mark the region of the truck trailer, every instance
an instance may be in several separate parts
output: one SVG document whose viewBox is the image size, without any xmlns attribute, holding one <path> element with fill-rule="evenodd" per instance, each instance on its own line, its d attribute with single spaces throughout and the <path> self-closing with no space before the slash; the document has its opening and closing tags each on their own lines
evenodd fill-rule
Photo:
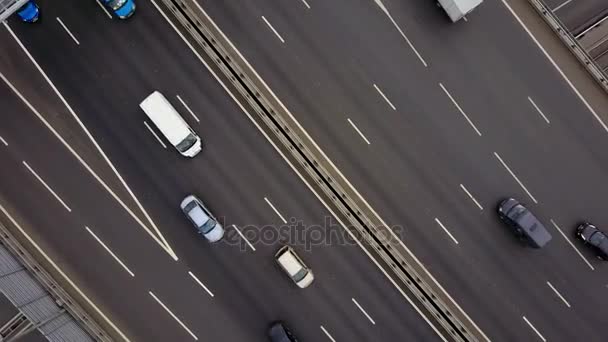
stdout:
<svg viewBox="0 0 608 342">
<path fill-rule="evenodd" d="M 469 13 L 483 2 L 483 0 L 437 0 L 437 4 L 444 9 L 447 14 L 452 22 L 456 22 L 462 18 Z"/>
</svg>

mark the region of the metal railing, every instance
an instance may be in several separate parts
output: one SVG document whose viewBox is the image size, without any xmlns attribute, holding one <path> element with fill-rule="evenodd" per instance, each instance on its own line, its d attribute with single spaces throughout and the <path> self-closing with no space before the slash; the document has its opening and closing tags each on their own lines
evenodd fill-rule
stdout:
<svg viewBox="0 0 608 342">
<path fill-rule="evenodd" d="M 585 50 L 571 34 L 564 24 L 556 17 L 548 6 L 541 0 L 527 0 L 535 9 L 545 21 L 559 37 L 569 49 L 604 90 L 608 93 L 608 75 L 602 71 L 602 70 L 589 55 Z"/>
<path fill-rule="evenodd" d="M 82 328 L 91 336 L 93 340 L 100 342 L 113 342 L 113 339 L 106 333 L 104 329 L 95 322 L 90 316 L 53 278 L 35 259 L 17 240 L 1 222 L 0 224 L 0 243 L 27 269 L 29 274 L 36 279 L 41 286 L 49 293 L 57 305 L 65 309 L 76 322 Z"/>
</svg>

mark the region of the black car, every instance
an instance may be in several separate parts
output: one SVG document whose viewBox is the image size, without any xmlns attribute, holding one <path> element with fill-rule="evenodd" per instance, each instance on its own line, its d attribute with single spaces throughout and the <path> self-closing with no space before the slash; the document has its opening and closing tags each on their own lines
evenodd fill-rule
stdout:
<svg viewBox="0 0 608 342">
<path fill-rule="evenodd" d="M 297 342 L 296 338 L 283 322 L 277 321 L 272 323 L 268 331 L 268 335 L 271 342 Z"/>
<path fill-rule="evenodd" d="M 512 198 L 507 198 L 500 202 L 497 209 L 499 217 L 511 227 L 519 238 L 526 241 L 531 246 L 535 248 L 540 248 L 547 244 L 552 238 L 550 234 L 544 226 L 526 207 L 516 200 Z"/>
<path fill-rule="evenodd" d="M 591 223 L 586 222 L 579 225 L 576 231 L 576 235 L 587 244 L 593 247 L 596 251 L 598 258 L 604 260 L 608 260 L 608 237 L 605 233 L 601 231 Z"/>
</svg>

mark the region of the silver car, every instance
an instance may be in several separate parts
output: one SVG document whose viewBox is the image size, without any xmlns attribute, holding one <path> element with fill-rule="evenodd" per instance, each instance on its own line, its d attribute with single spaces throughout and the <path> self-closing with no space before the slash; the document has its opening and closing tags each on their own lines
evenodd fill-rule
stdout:
<svg viewBox="0 0 608 342">
<path fill-rule="evenodd" d="M 220 240 L 224 234 L 224 230 L 221 225 L 197 197 L 193 195 L 188 195 L 181 203 L 181 208 L 184 213 L 201 234 L 210 242 L 215 242 Z"/>
</svg>

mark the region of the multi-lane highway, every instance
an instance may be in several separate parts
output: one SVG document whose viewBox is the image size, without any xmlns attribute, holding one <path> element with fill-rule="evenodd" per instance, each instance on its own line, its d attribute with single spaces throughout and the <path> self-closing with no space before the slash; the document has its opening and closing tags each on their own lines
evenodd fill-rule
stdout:
<svg viewBox="0 0 608 342">
<path fill-rule="evenodd" d="M 353 185 L 390 224 L 405 226 L 404 240 L 493 340 L 529 340 L 542 337 L 551 340 L 598 340 L 597 326 L 605 315 L 605 297 L 593 298 L 605 290 L 605 270 L 573 236 L 573 229 L 580 220 L 608 223 L 604 202 L 608 189 L 604 181 L 608 166 L 603 147 L 608 135 L 599 113 L 587 107 L 502 2 L 486 2 L 463 23 L 452 26 L 432 3 L 387 1 L 383 2 L 394 23 L 375 1 L 304 2 L 239 4 L 212 1 L 201 4 Z M 529 204 L 554 234 L 554 242 L 539 252 L 522 248 L 496 218 L 494 211 L 498 200 L 512 195 Z M 406 40 L 395 25 L 405 33 Z"/>
<path fill-rule="evenodd" d="M 137 14 L 128 22 L 111 21 L 94 3 L 42 5 L 45 21 L 34 27 L 11 21 L 0 37 L 5 53 L 1 70 L 74 150 L 72 154 L 8 85 L 2 84 L 3 122 L 0 127 L 2 164 L 0 186 L 1 221 L 13 224 L 8 214 L 22 224 L 80 285 L 130 340 L 263 340 L 264 328 L 272 319 L 286 319 L 303 340 L 367 341 L 402 340 L 428 341 L 439 338 L 358 247 L 332 244 L 299 249 L 318 277 L 311 289 L 295 290 L 271 259 L 280 241 L 254 241 L 259 233 L 293 218 L 308 227 L 325 227 L 330 214 L 178 37 L 151 2 L 139 1 Z M 601 114 L 587 104 L 536 44 L 504 2 L 486 2 L 463 22 L 453 26 L 432 2 L 374 1 L 308 1 L 237 3 L 215 0 L 200 3 L 350 182 L 399 235 L 492 341 L 603 341 L 607 336 L 599 329 L 606 314 L 606 269 L 572 236 L 575 225 L 583 219 L 608 226 L 606 209 L 608 160 L 604 151 L 608 133 Z M 204 140 L 204 152 L 193 160 L 183 160 L 170 148 L 164 148 L 145 124 L 137 103 L 155 88 L 166 94 Z M 494 210 L 498 201 L 509 195 L 526 202 L 550 230 L 554 240 L 543 250 L 525 249 L 497 219 Z M 189 192 L 197 193 L 224 222 L 229 232 L 225 242 L 213 246 L 198 238 L 178 209 L 178 202 Z M 17 44 L 15 38 L 20 40 L 70 105 L 138 200 L 134 199 Z M 250 234 L 255 252 L 231 224 Z M 161 246 L 164 238 L 178 258 L 176 262 Z M 343 232 L 335 223 L 328 231 Z"/>
<path fill-rule="evenodd" d="M 262 232 L 303 230 L 303 234 L 330 233 L 344 236 L 343 230 L 319 201 L 181 41 L 152 4 L 140 1 L 136 18 L 126 23 L 108 19 L 94 2 L 74 6 L 67 4 L 41 4 L 45 19 L 39 26 L 27 26 L 12 20 L 1 36 L 4 53 L 0 70 L 6 79 L 0 91 L 4 108 L 0 136 L 2 223 L 25 230 L 108 318 L 104 326 L 116 325 L 113 335 L 135 341 L 187 341 L 192 339 L 231 341 L 264 341 L 265 327 L 276 318 L 286 320 L 303 340 L 401 340 L 430 341 L 440 339 L 356 244 L 319 243 L 306 250 L 304 244 L 294 246 L 317 275 L 310 289 L 297 290 L 277 267 L 272 256 L 284 240 L 259 238 Z M 155 88 L 165 93 L 205 141 L 203 153 L 193 160 L 184 160 L 173 149 L 163 147 L 144 123 L 145 119 L 137 104 Z M 179 201 L 190 192 L 198 194 L 227 227 L 226 240 L 213 246 L 200 239 L 179 210 Z M 20 41 L 69 105 L 69 110 L 46 82 L 19 45 Z M 76 119 L 85 126 L 112 164 L 106 163 Z M 179 260 L 175 261 L 162 247 L 163 238 Z M 246 236 L 254 249 L 237 233 L 235 226 Z"/>
</svg>

